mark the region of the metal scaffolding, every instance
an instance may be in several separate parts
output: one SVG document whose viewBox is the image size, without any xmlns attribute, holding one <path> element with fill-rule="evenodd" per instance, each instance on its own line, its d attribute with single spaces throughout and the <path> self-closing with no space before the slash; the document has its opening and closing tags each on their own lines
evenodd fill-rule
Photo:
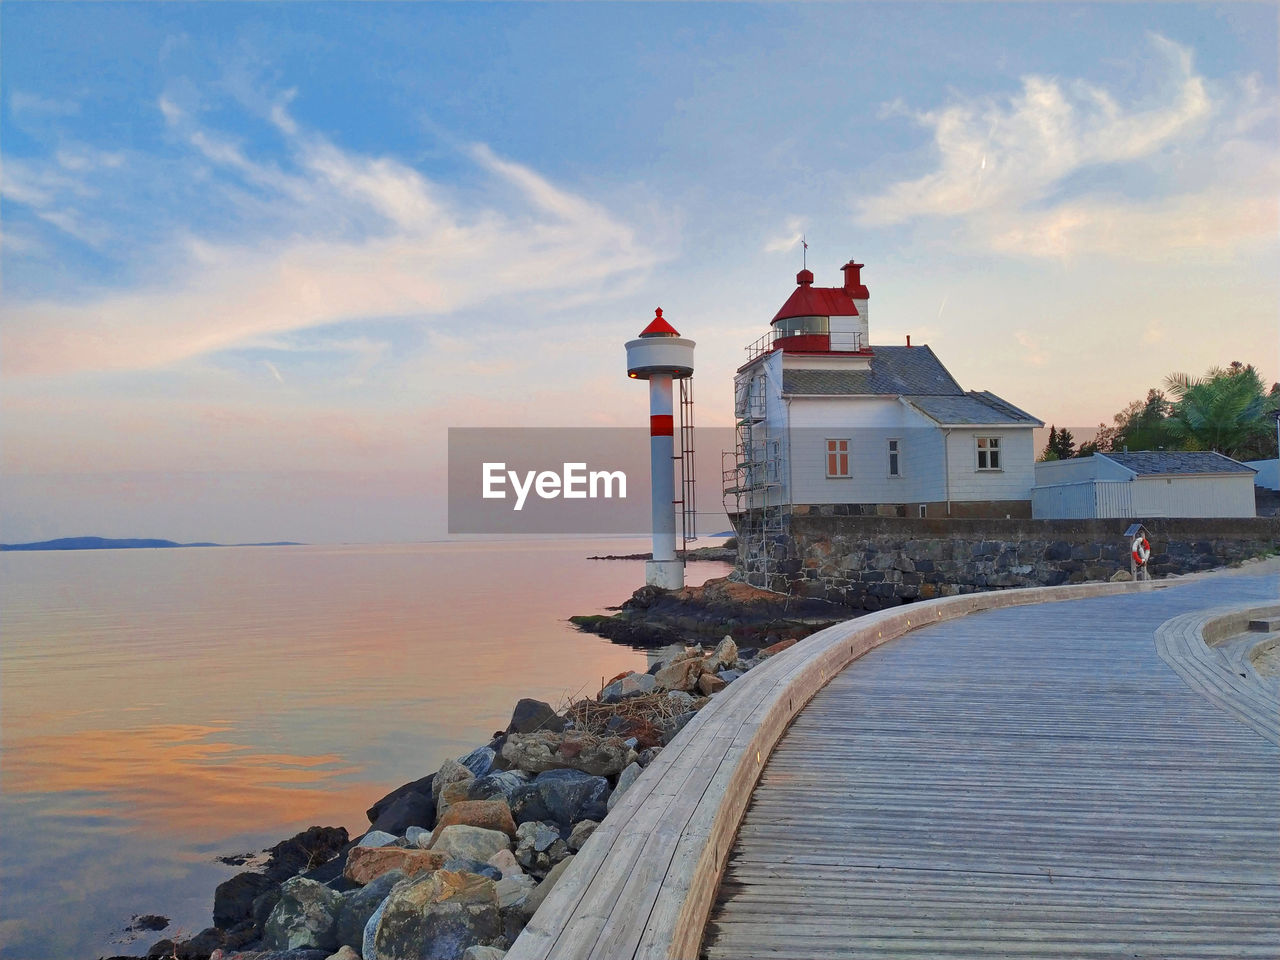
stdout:
<svg viewBox="0 0 1280 960">
<path fill-rule="evenodd" d="M 740 555 L 747 559 L 743 569 L 749 583 L 771 589 L 783 551 L 782 543 L 789 525 L 784 478 L 785 461 L 782 438 L 772 431 L 767 414 L 766 378 L 763 372 L 739 385 L 735 405 L 736 438 L 735 450 L 722 453 L 722 477 L 726 511 L 733 518 L 740 543 Z"/>
</svg>

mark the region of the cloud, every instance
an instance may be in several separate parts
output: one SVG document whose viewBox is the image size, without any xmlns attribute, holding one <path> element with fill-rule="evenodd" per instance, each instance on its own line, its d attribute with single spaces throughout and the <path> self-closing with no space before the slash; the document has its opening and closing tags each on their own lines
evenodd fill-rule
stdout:
<svg viewBox="0 0 1280 960">
<path fill-rule="evenodd" d="M 857 203 L 858 216 L 863 224 L 885 226 L 926 218 L 949 218 L 964 225 L 963 240 L 1005 253 L 1037 257 L 1062 257 L 1085 252 L 1158 257 L 1167 253 L 1210 248 L 1229 251 L 1241 245 L 1271 241 L 1275 232 L 1274 192 L 1278 177 L 1271 148 L 1249 138 L 1266 122 L 1274 122 L 1275 112 L 1256 80 L 1246 78 L 1235 95 L 1213 95 L 1210 84 L 1194 70 L 1191 51 L 1157 34 L 1149 39 L 1164 70 L 1155 79 L 1162 93 L 1154 103 L 1124 104 L 1106 88 L 1081 80 L 1067 82 L 1040 76 L 1024 76 L 1020 93 L 1007 98 L 975 97 L 912 115 L 919 124 L 932 131 L 937 168 L 915 179 L 899 181 Z M 1107 193 L 1081 185 L 1092 176 L 1116 171 L 1129 176 L 1130 191 L 1112 186 Z M 908 112 L 900 105 L 891 106 L 890 114 Z"/>
<path fill-rule="evenodd" d="M 162 282 L 93 296 L 73 295 L 8 306 L 3 371 L 11 376 L 160 368 L 191 357 L 295 331 L 341 322 L 385 318 L 430 318 L 514 298 L 563 293 L 610 295 L 626 280 L 658 263 L 658 253 L 638 240 L 632 228 L 597 203 L 556 186 L 530 168 L 476 143 L 465 152 L 486 183 L 480 201 L 394 158 L 351 152 L 295 122 L 279 102 L 270 111 L 284 154 L 275 163 L 254 159 L 236 139 L 200 125 L 190 111 L 163 97 L 158 109 L 191 154 L 192 170 L 205 165 L 214 175 L 209 203 L 227 199 L 253 212 L 253 226 L 234 239 L 204 237 L 193 230 L 173 241 L 184 255 Z M 20 164 L 13 184 L 6 167 L 5 194 L 70 233 L 78 229 L 68 210 L 54 209 L 53 177 L 65 177 L 65 169 Z"/>
<path fill-rule="evenodd" d="M 49 98 L 27 92 L 14 90 L 9 95 L 9 106 L 15 116 L 30 115 L 62 117 L 79 115 L 80 111 L 80 104 L 74 100 Z"/>
<path fill-rule="evenodd" d="M 783 233 L 767 242 L 763 248 L 765 253 L 784 253 L 795 249 L 803 240 L 803 232 L 804 222 L 802 218 L 792 216 L 787 218 Z"/>
<path fill-rule="evenodd" d="M 1047 356 L 1041 343 L 1024 330 L 1015 331 L 1015 338 L 1017 342 L 1023 349 L 1022 361 L 1030 365 L 1038 367 L 1043 366 L 1047 363 Z"/>
</svg>

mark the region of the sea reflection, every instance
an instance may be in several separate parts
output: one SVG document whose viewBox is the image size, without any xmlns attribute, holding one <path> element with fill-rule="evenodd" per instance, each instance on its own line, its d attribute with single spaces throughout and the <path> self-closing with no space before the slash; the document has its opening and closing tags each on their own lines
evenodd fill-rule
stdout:
<svg viewBox="0 0 1280 960">
<path fill-rule="evenodd" d="M 597 612 L 625 598 L 643 579 L 643 563 L 587 561 L 589 553 L 634 552 L 635 544 L 592 543 L 440 544 L 375 547 L 239 548 L 0 554 L 4 626 L 0 678 L 0 959 L 55 960 L 144 951 L 159 933 L 131 945 L 111 942 L 133 913 L 160 912 L 189 934 L 209 924 L 214 886 L 240 869 L 216 862 L 216 856 L 256 850 L 315 823 L 364 829 L 364 810 L 384 792 L 468 750 L 505 724 L 515 699 L 531 695 L 558 704 L 595 692 L 603 678 L 648 665 L 644 654 L 578 632 L 563 621 L 572 614 Z M 690 570 L 703 578 L 727 573 L 725 565 L 699 564 Z"/>
</svg>

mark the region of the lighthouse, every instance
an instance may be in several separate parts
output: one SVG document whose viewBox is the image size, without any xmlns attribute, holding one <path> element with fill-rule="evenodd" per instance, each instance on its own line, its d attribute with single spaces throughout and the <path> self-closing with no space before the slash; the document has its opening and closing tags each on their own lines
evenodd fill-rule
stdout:
<svg viewBox="0 0 1280 960">
<path fill-rule="evenodd" d="M 646 583 L 667 589 L 681 589 L 684 584 L 684 563 L 676 557 L 676 516 L 673 387 L 674 380 L 692 377 L 695 342 L 682 337 L 657 308 L 653 319 L 637 338 L 626 343 L 628 374 L 631 378 L 649 380 L 653 559 L 646 563 Z"/>
</svg>

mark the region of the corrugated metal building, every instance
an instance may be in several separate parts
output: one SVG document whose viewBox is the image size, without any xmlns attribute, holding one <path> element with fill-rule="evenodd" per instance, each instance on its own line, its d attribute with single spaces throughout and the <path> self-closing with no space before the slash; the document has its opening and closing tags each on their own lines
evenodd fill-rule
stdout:
<svg viewBox="0 0 1280 960">
<path fill-rule="evenodd" d="M 1038 519 L 1134 518 L 1180 517 L 1255 517 L 1254 468 L 1213 452 L 1144 452 L 1095 454 L 1091 457 L 1035 464 L 1035 484 L 1032 489 L 1032 516 Z"/>
</svg>

